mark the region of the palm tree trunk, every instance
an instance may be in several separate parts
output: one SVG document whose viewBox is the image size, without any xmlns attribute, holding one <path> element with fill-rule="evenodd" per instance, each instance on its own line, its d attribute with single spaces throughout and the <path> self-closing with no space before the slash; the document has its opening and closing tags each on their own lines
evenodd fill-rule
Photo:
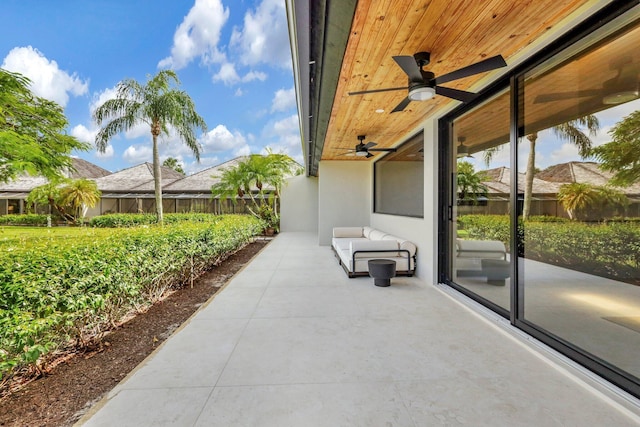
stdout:
<svg viewBox="0 0 640 427">
<path fill-rule="evenodd" d="M 157 220 L 158 224 L 163 225 L 163 213 L 162 198 L 161 175 L 161 171 L 159 159 L 159 153 L 157 143 L 157 135 L 153 134 L 153 163 L 154 177 L 155 199 L 156 204 Z"/>
<path fill-rule="evenodd" d="M 535 148 L 538 135 L 537 132 L 527 136 L 527 138 L 530 142 L 530 148 L 528 156 L 527 166 L 525 178 L 524 203 L 523 204 L 523 219 L 527 220 L 530 214 L 532 195 L 534 177 L 535 173 Z"/>
</svg>

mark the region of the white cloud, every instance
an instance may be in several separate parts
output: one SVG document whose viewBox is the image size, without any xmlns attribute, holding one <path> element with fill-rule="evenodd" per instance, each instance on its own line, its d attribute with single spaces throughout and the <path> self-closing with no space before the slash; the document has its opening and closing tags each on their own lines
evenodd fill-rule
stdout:
<svg viewBox="0 0 640 427">
<path fill-rule="evenodd" d="M 274 132 L 278 135 L 284 135 L 294 133 L 299 133 L 299 125 L 297 113 L 286 118 L 281 120 L 274 123 L 273 128 Z"/>
<path fill-rule="evenodd" d="M 92 115 L 98 107 L 108 100 L 117 98 L 117 89 L 114 87 L 108 88 L 100 92 L 93 94 L 91 102 L 89 108 Z"/>
<path fill-rule="evenodd" d="M 234 96 L 239 97 L 243 95 L 244 93 L 244 92 L 241 88 L 237 88 L 234 94 Z"/>
<path fill-rule="evenodd" d="M 218 73 L 213 76 L 213 82 L 220 81 L 228 85 L 231 85 L 240 81 L 240 78 L 235 69 L 235 65 L 231 63 L 227 62 L 222 64 Z"/>
<path fill-rule="evenodd" d="M 261 63 L 271 64 L 283 67 L 289 67 L 291 63 L 291 57 L 286 18 L 285 3 L 281 0 L 263 0 L 255 11 L 247 10 L 242 28 L 233 28 L 230 46 L 240 49 L 241 62 L 246 65 L 255 65 Z"/>
<path fill-rule="evenodd" d="M 251 154 L 251 150 L 250 146 L 245 144 L 245 145 L 242 146 L 236 149 L 233 154 L 234 154 L 235 157 L 242 156 L 247 156 Z"/>
<path fill-rule="evenodd" d="M 273 112 L 286 111 L 296 106 L 295 92 L 294 87 L 290 89 L 281 89 L 275 92 L 274 97 L 272 101 L 271 111 Z"/>
<path fill-rule="evenodd" d="M 59 69 L 58 65 L 56 61 L 47 59 L 41 52 L 31 46 L 26 47 L 17 47 L 12 49 L 4 59 L 1 68 L 22 74 L 31 80 L 31 90 L 38 96 L 48 99 L 57 103 L 63 107 L 67 104 L 70 95 L 77 96 L 85 94 L 88 90 L 88 80 L 84 81 L 78 77 L 76 73 L 70 74 L 63 70 Z"/>
<path fill-rule="evenodd" d="M 262 72 L 250 71 L 242 78 L 242 82 L 250 82 L 255 80 L 264 81 L 268 78 L 266 74 Z"/>
<path fill-rule="evenodd" d="M 139 164 L 145 162 L 152 162 L 152 149 L 150 146 L 140 145 L 135 146 L 131 144 L 125 151 L 122 156 L 125 161 L 132 164 Z"/>
<path fill-rule="evenodd" d="M 548 157 L 542 158 L 539 163 L 538 160 L 539 156 L 536 156 L 536 166 L 543 168 L 553 165 L 564 163 L 572 161 L 577 161 L 581 159 L 578 152 L 578 148 L 576 145 L 569 143 L 563 143 L 561 146 L 551 152 Z"/>
<path fill-rule="evenodd" d="M 270 123 L 263 130 L 263 140 L 268 141 L 268 144 L 274 152 L 281 152 L 289 155 L 295 159 L 301 158 L 302 153 L 298 119 L 297 113 L 281 120 Z"/>
<path fill-rule="evenodd" d="M 195 173 L 200 171 L 220 164 L 220 159 L 215 156 L 210 157 L 201 157 L 200 162 L 193 161 L 188 163 L 185 163 L 183 168 L 188 175 Z"/>
<path fill-rule="evenodd" d="M 163 59 L 158 63 L 158 68 L 171 68 L 176 70 L 186 67 L 195 57 L 200 57 L 204 64 L 224 61 L 224 54 L 219 51 L 217 46 L 219 42 L 221 31 L 229 16 L 229 9 L 223 6 L 221 0 L 197 0 L 175 32 L 173 45 L 171 49 L 171 56 Z"/>
<path fill-rule="evenodd" d="M 237 72 L 233 63 L 226 62 L 221 65 L 219 72 L 213 76 L 213 82 L 221 81 L 227 85 L 231 85 L 242 82 L 244 83 L 253 81 L 258 80 L 262 81 L 266 80 L 267 76 L 266 74 L 262 72 L 250 71 L 242 77 L 239 76 Z"/>
<path fill-rule="evenodd" d="M 202 151 L 207 153 L 216 152 L 220 152 L 238 148 L 239 147 L 246 145 L 246 138 L 241 133 L 237 131 L 233 133 L 226 128 L 225 126 L 220 124 L 210 131 L 200 137 L 198 141 L 203 147 Z"/>
<path fill-rule="evenodd" d="M 73 127 L 71 131 L 71 135 L 81 141 L 93 144 L 95 141 L 95 137 L 98 133 L 98 129 L 89 129 L 83 125 L 78 125 Z"/>
<path fill-rule="evenodd" d="M 144 136 L 150 136 L 151 132 L 150 126 L 146 123 L 139 123 L 134 126 L 128 130 L 124 134 L 126 139 L 135 139 Z"/>
<path fill-rule="evenodd" d="M 96 157 L 101 158 L 109 158 L 113 157 L 115 153 L 114 150 L 113 145 L 109 144 L 105 147 L 105 151 L 103 153 L 98 151 L 96 151 Z"/>
</svg>

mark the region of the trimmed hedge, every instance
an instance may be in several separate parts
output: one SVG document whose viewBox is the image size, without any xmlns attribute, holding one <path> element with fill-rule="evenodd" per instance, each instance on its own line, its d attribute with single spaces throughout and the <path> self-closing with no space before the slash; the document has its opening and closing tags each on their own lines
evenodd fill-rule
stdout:
<svg viewBox="0 0 640 427">
<path fill-rule="evenodd" d="M 47 215 L 41 214 L 10 214 L 8 215 L 0 215 L 0 225 L 14 226 L 17 225 L 40 226 L 47 226 Z"/>
<path fill-rule="evenodd" d="M 168 289 L 187 283 L 243 246 L 262 231 L 262 221 L 249 216 L 225 215 L 216 217 L 214 223 L 188 221 L 162 227 L 143 227 L 123 229 L 113 229 L 107 237 L 86 236 L 73 239 L 36 239 L 18 244 L 5 246 L 0 255 L 0 382 L 18 368 L 28 365 L 37 369 L 42 356 L 73 341 L 81 343 L 110 325 L 114 324 L 126 314 L 156 301 Z"/>
<path fill-rule="evenodd" d="M 548 224 L 528 222 L 524 226 L 525 238 L 525 251 L 527 258 L 534 259 L 600 276 L 606 277 L 635 284 L 640 284 L 640 223 L 624 223 L 592 224 L 578 223 Z"/>
<path fill-rule="evenodd" d="M 636 221 L 597 223 L 586 223 L 551 217 L 533 217 L 519 226 L 519 232 L 524 233 L 524 249 L 527 258 L 568 268 L 635 284 L 640 284 L 640 223 Z M 467 234 L 467 238 L 477 240 L 499 240 L 509 247 L 509 217 L 505 215 L 465 215 L 458 218 L 458 224 Z"/>
<path fill-rule="evenodd" d="M 157 223 L 157 218 L 155 214 L 108 214 L 94 217 L 89 221 L 89 225 L 93 227 L 109 228 L 128 227 L 133 227 L 143 225 L 152 225 Z M 165 224 L 172 224 L 183 221 L 200 222 L 216 222 L 220 216 L 215 214 L 195 213 L 169 213 L 162 216 Z"/>
</svg>

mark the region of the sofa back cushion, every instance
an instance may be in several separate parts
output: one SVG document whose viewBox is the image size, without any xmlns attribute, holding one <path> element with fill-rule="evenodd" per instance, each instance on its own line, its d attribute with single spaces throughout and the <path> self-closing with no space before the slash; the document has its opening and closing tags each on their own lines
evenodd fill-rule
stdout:
<svg viewBox="0 0 640 427">
<path fill-rule="evenodd" d="M 460 258 L 472 258 L 495 259 L 504 259 L 506 255 L 506 250 L 505 246 L 501 241 L 491 240 L 473 240 L 457 239 L 456 245 L 458 252 L 457 256 Z"/>
<path fill-rule="evenodd" d="M 333 237 L 342 238 L 358 238 L 363 237 L 363 231 L 362 227 L 333 227 Z"/>
<path fill-rule="evenodd" d="M 375 241 L 382 240 L 384 236 L 385 236 L 388 234 L 379 230 L 373 229 L 369 234 L 369 239 L 373 241 Z"/>
<path fill-rule="evenodd" d="M 374 229 L 368 226 L 364 226 L 366 227 L 363 227 L 363 236 L 368 239 L 370 239 L 370 235 L 371 233 Z"/>
<path fill-rule="evenodd" d="M 397 241 L 383 240 L 379 240 L 375 241 L 352 241 L 350 244 L 350 251 L 352 255 L 357 251 L 374 251 L 372 252 L 362 252 L 355 254 L 355 258 L 392 257 L 397 256 L 397 252 L 392 252 L 393 250 L 397 250 L 399 247 Z M 376 251 L 391 251 L 389 252 L 374 252 Z"/>
<path fill-rule="evenodd" d="M 414 256 L 416 254 L 417 248 L 414 243 L 399 237 L 387 234 L 383 238 L 383 240 L 394 240 L 398 242 L 399 246 L 399 248 L 405 250 L 409 251 L 410 255 L 410 256 Z"/>
</svg>

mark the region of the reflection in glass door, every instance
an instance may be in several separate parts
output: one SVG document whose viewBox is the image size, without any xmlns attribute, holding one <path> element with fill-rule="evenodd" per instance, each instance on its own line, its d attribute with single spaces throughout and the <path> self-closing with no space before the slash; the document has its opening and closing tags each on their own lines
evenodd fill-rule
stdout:
<svg viewBox="0 0 640 427">
<path fill-rule="evenodd" d="M 511 271 L 509 250 L 510 244 L 510 166 L 509 119 L 510 91 L 504 91 L 485 103 L 455 120 L 453 124 L 453 139 L 456 144 L 451 184 L 452 212 L 451 277 L 454 282 L 493 304 L 505 310 L 510 309 L 510 275 Z"/>
<path fill-rule="evenodd" d="M 521 279 L 524 292 L 524 306 L 519 318 L 538 329 L 636 377 L 640 377 L 640 282 L 640 167 L 640 101 L 638 89 L 640 80 L 640 23 L 613 24 L 611 29 L 602 29 L 600 41 L 587 46 L 576 47 L 547 61 L 524 75 L 522 80 L 524 96 L 520 103 L 523 109 L 520 141 L 518 145 L 518 164 L 523 165 L 523 180 L 518 182 L 518 192 L 525 195 L 518 210 L 523 239 Z"/>
</svg>

